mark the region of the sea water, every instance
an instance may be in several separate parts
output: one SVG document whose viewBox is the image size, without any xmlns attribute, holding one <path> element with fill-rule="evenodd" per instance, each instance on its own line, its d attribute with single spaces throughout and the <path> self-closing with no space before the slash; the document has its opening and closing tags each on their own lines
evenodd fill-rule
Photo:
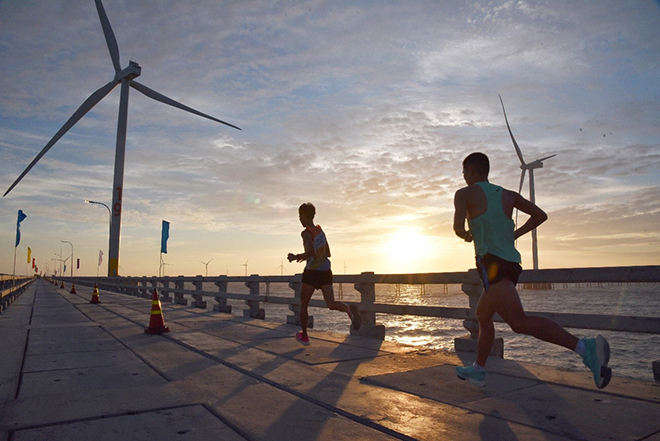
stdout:
<svg viewBox="0 0 660 441">
<path fill-rule="evenodd" d="M 660 313 L 660 284 L 571 284 L 567 287 L 556 283 L 553 289 L 519 289 L 519 295 L 526 311 L 621 315 L 643 317 L 657 317 Z M 610 362 L 614 375 L 653 381 L 651 362 L 660 359 L 660 335 L 626 332 L 617 332 L 582 329 L 567 329 L 578 337 L 591 337 L 601 333 L 610 343 L 611 357 Z M 386 340 L 417 347 L 453 351 L 454 338 L 465 336 L 467 332 L 461 320 L 403 315 L 377 314 L 377 323 L 386 326 Z M 565 348 L 541 341 L 529 336 L 514 334 L 505 323 L 496 323 L 496 337 L 503 337 L 505 358 L 519 361 L 545 365 L 567 370 L 585 370 L 581 358 Z M 395 285 L 377 284 L 376 289 L 376 303 L 392 303 L 427 306 L 468 307 L 468 296 L 461 292 L 460 285 Z M 314 329 L 348 334 L 350 322 L 345 314 L 325 308 L 310 307 L 309 313 L 314 317 Z M 285 324 L 287 315 L 293 314 L 286 305 L 263 302 L 259 305 L 265 309 L 266 320 Z M 360 302 L 360 293 L 354 290 L 352 284 L 334 284 L 334 290 L 336 299 L 352 302 Z M 270 295 L 291 297 L 293 292 L 286 284 L 271 284 L 268 289 Z M 247 307 L 243 301 L 229 300 L 234 315 L 241 316 Z M 228 292 L 247 293 L 247 288 L 242 284 L 229 283 Z M 316 291 L 313 299 L 323 299 L 321 292 Z M 260 295 L 266 294 L 266 287 L 262 284 L 260 288 Z M 210 285 L 204 290 L 214 292 Z"/>
</svg>

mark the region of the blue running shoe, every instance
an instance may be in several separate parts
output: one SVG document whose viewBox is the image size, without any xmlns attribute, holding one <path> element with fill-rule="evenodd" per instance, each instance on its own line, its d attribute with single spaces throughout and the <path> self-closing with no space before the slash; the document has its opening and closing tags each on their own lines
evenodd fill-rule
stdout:
<svg viewBox="0 0 660 441">
<path fill-rule="evenodd" d="M 584 364 L 590 369 L 593 375 L 595 384 L 597 388 L 601 389 L 607 386 L 611 380 L 612 370 L 607 366 L 610 356 L 610 352 L 609 345 L 606 339 L 599 334 L 595 339 L 582 339 L 586 349 L 583 359 Z"/>
<path fill-rule="evenodd" d="M 484 371 L 478 371 L 474 370 L 473 364 L 465 367 L 456 367 L 456 372 L 459 379 L 463 380 L 467 379 L 470 384 L 476 387 L 484 387 L 486 384 L 485 378 L 486 372 Z"/>
</svg>

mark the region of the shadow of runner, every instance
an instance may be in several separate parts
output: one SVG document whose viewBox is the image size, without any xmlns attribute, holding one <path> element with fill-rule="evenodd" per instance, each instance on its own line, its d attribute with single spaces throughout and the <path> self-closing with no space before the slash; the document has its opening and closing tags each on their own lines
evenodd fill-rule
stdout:
<svg viewBox="0 0 660 441">
<path fill-rule="evenodd" d="M 304 434 L 304 438 L 296 437 L 295 433 L 290 433 L 292 439 L 348 439 L 353 438 L 363 440 L 372 439 L 376 440 L 389 439 L 412 439 L 360 416 L 350 413 L 337 406 L 340 401 L 360 364 L 369 361 L 378 356 L 378 348 L 363 349 L 370 354 L 342 360 L 342 355 L 347 355 L 343 343 L 335 343 L 336 347 L 328 354 L 336 359 L 327 362 L 336 363 L 335 367 L 330 371 L 307 364 L 296 366 L 299 361 L 292 359 L 290 374 L 277 373 L 281 385 L 299 398 L 283 412 L 268 429 L 274 433 L 286 433 L 291 431 L 292 421 L 298 421 L 301 415 L 311 414 L 309 419 L 301 423 L 301 427 L 295 429 L 302 431 L 298 435 Z M 351 369 L 339 368 L 343 361 L 351 363 Z M 304 348 L 305 352 L 314 351 L 314 338 L 312 344 Z"/>
</svg>

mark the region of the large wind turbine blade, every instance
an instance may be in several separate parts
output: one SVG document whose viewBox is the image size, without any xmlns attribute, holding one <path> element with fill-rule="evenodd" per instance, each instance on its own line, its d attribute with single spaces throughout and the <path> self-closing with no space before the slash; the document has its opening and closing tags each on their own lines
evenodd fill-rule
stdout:
<svg viewBox="0 0 660 441">
<path fill-rule="evenodd" d="M 509 125 L 506 113 L 502 99 L 500 95 L 498 95 L 500 99 L 507 127 L 509 133 L 515 149 L 520 161 L 522 165 L 526 165 L 525 164 L 521 150 L 518 145 L 513 135 Z"/>
<path fill-rule="evenodd" d="M 203 113 L 182 104 L 155 91 L 135 81 L 131 81 L 130 85 L 135 89 L 139 91 L 148 97 L 177 108 L 214 121 L 231 127 L 240 130 L 242 130 L 236 126 Z"/>
<path fill-rule="evenodd" d="M 521 192 L 523 185 L 526 171 L 524 168 L 521 173 L 521 176 L 519 185 L 519 189 L 518 193 L 522 193 Z"/>
<path fill-rule="evenodd" d="M 100 19 L 103 30 L 110 54 L 116 73 L 121 72 L 119 51 L 117 42 L 109 21 L 106 14 L 103 6 L 101 0 L 95 0 L 96 5 Z"/>
<path fill-rule="evenodd" d="M 37 156 L 33 160 L 29 165 L 15 181 L 8 190 L 4 193 L 3 197 L 7 195 L 22 179 L 31 169 L 48 151 L 68 130 L 72 127 L 91 109 L 113 89 L 119 82 L 118 80 L 113 80 L 90 95 L 87 99 L 74 113 L 53 137 Z"/>
<path fill-rule="evenodd" d="M 544 158 L 538 159 L 540 160 L 537 160 L 541 162 L 556 156 L 558 155 L 554 154 L 549 156 L 548 156 Z"/>
</svg>

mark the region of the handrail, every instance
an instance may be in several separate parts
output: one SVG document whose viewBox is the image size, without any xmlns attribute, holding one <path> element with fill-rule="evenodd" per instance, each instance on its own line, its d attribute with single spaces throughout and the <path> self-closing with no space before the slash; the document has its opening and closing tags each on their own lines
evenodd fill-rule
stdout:
<svg viewBox="0 0 660 441">
<path fill-rule="evenodd" d="M 356 290 L 362 293 L 359 309 L 370 326 L 376 326 L 375 313 L 437 317 L 466 320 L 465 326 L 474 336 L 476 320 L 475 312 L 476 302 L 481 292 L 480 282 L 476 269 L 463 272 L 401 274 L 378 274 L 367 272 L 359 274 L 333 276 L 334 283 L 354 283 Z M 159 289 L 166 302 L 173 294 L 177 303 L 188 304 L 184 296 L 193 296 L 195 306 L 205 308 L 204 297 L 212 297 L 225 309 L 230 308 L 226 303 L 226 299 L 243 300 L 251 307 L 246 315 L 264 318 L 258 303 L 288 304 L 295 314 L 299 305 L 300 274 L 283 276 L 221 276 L 209 277 L 197 276 L 159 277 L 76 277 L 76 283 L 91 285 L 97 283 L 107 289 L 149 297 L 154 288 Z M 622 267 L 573 268 L 563 269 L 523 270 L 519 283 L 542 284 L 575 283 L 660 283 L 660 266 L 628 266 Z M 376 284 L 461 284 L 465 293 L 470 297 L 470 307 L 462 308 L 453 307 L 376 303 L 375 288 Z M 529 311 L 528 314 L 550 318 L 565 327 L 660 334 L 660 317 L 643 317 L 616 315 L 583 314 Z M 288 283 L 293 291 L 293 298 L 259 293 L 259 284 Z M 250 294 L 227 292 L 227 283 L 243 283 L 250 288 Z M 213 283 L 220 288 L 217 292 L 203 291 L 202 283 Z M 311 300 L 310 307 L 325 307 L 323 300 Z M 494 321 L 504 321 L 496 314 Z M 59 277 L 58 280 L 68 281 L 68 277 Z M 196 289 L 185 289 L 191 283 Z M 384 334 L 384 330 L 374 335 Z"/>
<path fill-rule="evenodd" d="M 13 277 L 9 276 L 0 280 L 0 313 L 10 305 L 25 289 L 35 278 L 33 277 L 25 277 L 21 276 Z"/>
</svg>

